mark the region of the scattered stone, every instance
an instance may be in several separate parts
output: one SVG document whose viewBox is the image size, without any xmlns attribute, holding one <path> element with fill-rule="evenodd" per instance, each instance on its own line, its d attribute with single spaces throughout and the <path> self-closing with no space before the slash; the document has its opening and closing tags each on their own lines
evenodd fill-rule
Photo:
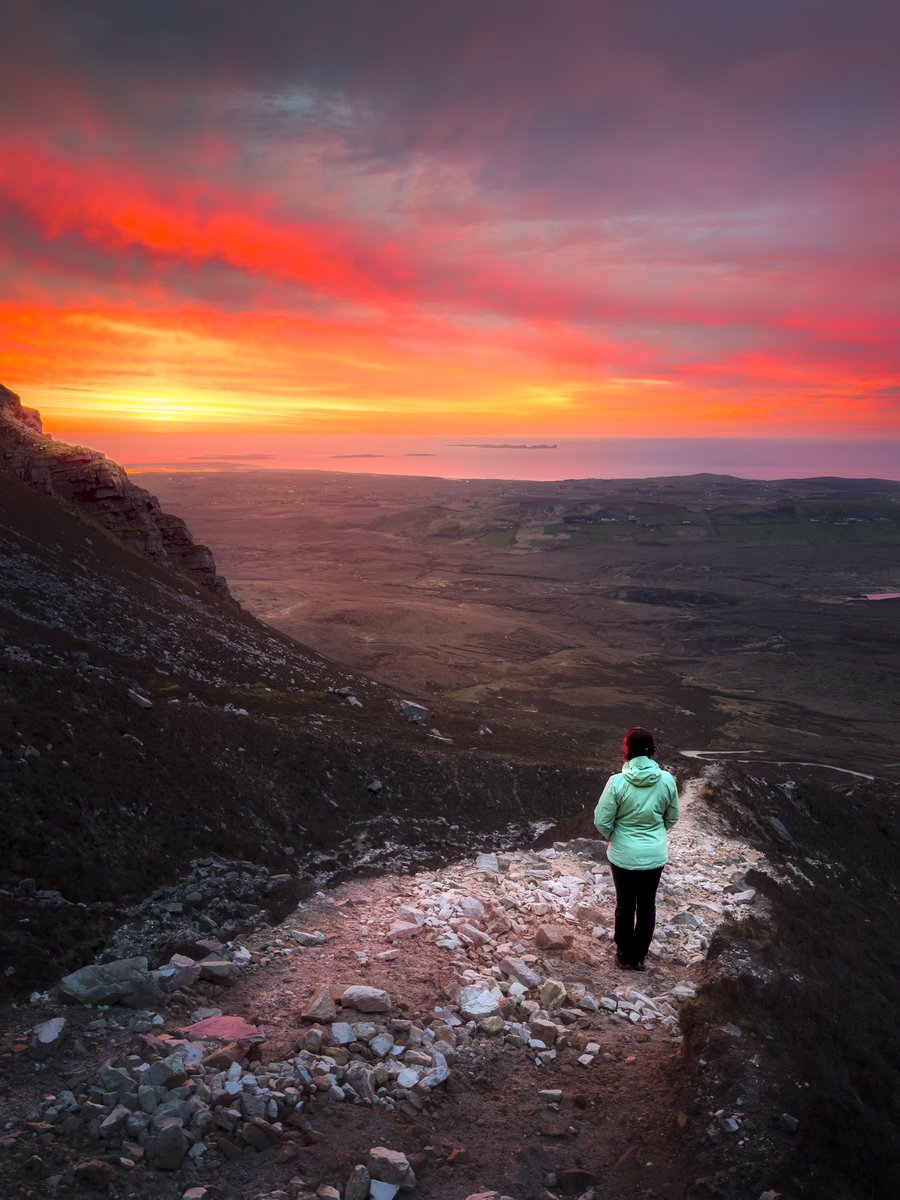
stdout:
<svg viewBox="0 0 900 1200">
<path fill-rule="evenodd" d="M 485 908 L 481 901 L 472 896 L 464 896 L 459 900 L 458 905 L 460 911 L 467 920 L 477 922 L 482 922 L 485 918 Z"/>
<path fill-rule="evenodd" d="M 243 1141 L 257 1151 L 263 1151 L 278 1143 L 282 1136 L 279 1130 L 262 1118 L 255 1116 L 249 1119 L 241 1131 Z"/>
<path fill-rule="evenodd" d="M 172 1117 L 155 1117 L 155 1130 L 148 1138 L 145 1147 L 149 1163 L 158 1169 L 175 1171 L 180 1167 L 191 1145 L 180 1118 Z"/>
<path fill-rule="evenodd" d="M 672 917 L 669 923 L 673 925 L 694 929 L 698 928 L 702 925 L 702 921 L 693 913 L 688 911 L 683 911 Z"/>
<path fill-rule="evenodd" d="M 769 826 L 775 834 L 778 839 L 789 844 L 793 844 L 793 839 L 786 826 L 782 823 L 780 819 L 770 814 L 766 819 Z"/>
<path fill-rule="evenodd" d="M 563 927 L 547 925 L 540 925 L 535 932 L 534 938 L 536 947 L 545 950 L 563 950 L 571 947 L 574 941 L 574 935 Z"/>
<path fill-rule="evenodd" d="M 320 931 L 309 932 L 300 930 L 291 930 L 291 935 L 298 944 L 304 947 L 318 946 L 325 943 L 326 939 L 326 935 Z"/>
<path fill-rule="evenodd" d="M 430 715 L 430 710 L 426 707 L 410 700 L 398 699 L 393 702 L 398 711 L 411 722 L 423 724 L 427 721 Z"/>
<path fill-rule="evenodd" d="M 788 1133 L 793 1134 L 798 1131 L 800 1123 L 797 1118 L 787 1113 L 782 1113 L 780 1119 L 782 1127 Z"/>
<path fill-rule="evenodd" d="M 500 1014 L 499 1002 L 502 994 L 498 991 L 492 990 L 477 986 L 470 986 L 462 989 L 459 1000 L 460 1012 L 465 1019 L 479 1021 L 485 1018 Z"/>
<path fill-rule="evenodd" d="M 200 961 L 200 978 L 205 981 L 228 985 L 234 984 L 240 971 L 239 965 L 229 960 L 212 955 Z"/>
<path fill-rule="evenodd" d="M 400 1189 L 400 1185 L 378 1180 L 371 1180 L 369 1194 L 370 1200 L 394 1200 Z"/>
<path fill-rule="evenodd" d="M 495 854 L 479 853 L 476 857 L 475 865 L 477 869 L 495 873 L 499 873 L 499 865 L 497 856 Z"/>
<path fill-rule="evenodd" d="M 368 1170 L 365 1165 L 359 1164 L 352 1169 L 344 1188 L 343 1200 L 368 1200 L 371 1178 Z"/>
<path fill-rule="evenodd" d="M 373 1147 L 368 1153 L 367 1166 L 373 1181 L 379 1181 L 398 1185 L 403 1191 L 413 1191 L 416 1186 L 415 1174 L 405 1154 L 383 1147 Z"/>
<path fill-rule="evenodd" d="M 130 688 L 127 692 L 127 696 L 130 702 L 141 709 L 149 709 L 153 707 L 152 701 L 148 698 Z"/>
<path fill-rule="evenodd" d="M 326 987 L 319 990 L 302 1011 L 302 1019 L 316 1022 L 329 1023 L 336 1018 L 336 1006 L 330 988 Z"/>
<path fill-rule="evenodd" d="M 411 922 L 398 921 L 392 923 L 387 934 L 388 941 L 395 941 L 404 940 L 417 935 L 420 931 L 420 927 L 417 923 Z"/>
<path fill-rule="evenodd" d="M 114 1168 L 108 1163 L 99 1159 L 92 1159 L 79 1163 L 74 1169 L 74 1175 L 76 1180 L 80 1185 L 93 1188 L 105 1189 L 111 1184 L 115 1176 Z"/>
<path fill-rule="evenodd" d="M 561 1007 L 567 996 L 565 985 L 560 981 L 552 979 L 547 979 L 542 986 L 540 992 L 540 1006 L 550 1013 Z"/>
<path fill-rule="evenodd" d="M 544 977 L 533 970 L 520 958 L 507 957 L 500 961 L 500 969 L 527 989 L 531 990 L 540 987 L 544 981 Z"/>
<path fill-rule="evenodd" d="M 389 994 L 384 990 L 359 984 L 345 989 L 340 998 L 341 1005 L 365 1013 L 387 1013 L 391 1011 L 391 1000 Z"/>
<path fill-rule="evenodd" d="M 65 1018 L 55 1017 L 41 1023 L 32 1029 L 29 1047 L 30 1056 L 36 1060 L 42 1061 L 50 1057 L 59 1047 L 63 1039 L 67 1023 Z"/>
</svg>

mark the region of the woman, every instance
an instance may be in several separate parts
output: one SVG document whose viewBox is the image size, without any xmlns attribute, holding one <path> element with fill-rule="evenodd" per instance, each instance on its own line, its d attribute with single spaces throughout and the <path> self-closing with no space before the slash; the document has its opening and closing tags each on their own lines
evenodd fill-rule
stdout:
<svg viewBox="0 0 900 1200">
<path fill-rule="evenodd" d="M 625 762 L 621 772 L 610 777 L 595 809 L 594 824 L 601 837 L 609 841 L 608 855 L 616 890 L 615 930 L 616 962 L 620 968 L 642 971 L 655 927 L 655 898 L 663 867 L 668 860 L 667 832 L 679 819 L 679 800 L 676 780 L 653 761 L 655 746 L 653 735 L 643 728 L 633 728 L 625 736 L 623 744 Z"/>
</svg>

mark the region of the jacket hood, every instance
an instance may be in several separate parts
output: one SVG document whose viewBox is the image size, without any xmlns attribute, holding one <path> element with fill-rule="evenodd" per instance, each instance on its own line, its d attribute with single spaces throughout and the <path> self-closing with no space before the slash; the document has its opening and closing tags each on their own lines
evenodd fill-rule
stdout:
<svg viewBox="0 0 900 1200">
<path fill-rule="evenodd" d="M 653 785 L 660 778 L 662 771 L 655 761 L 646 756 L 636 756 L 623 765 L 622 773 L 629 782 L 640 787 Z"/>
</svg>

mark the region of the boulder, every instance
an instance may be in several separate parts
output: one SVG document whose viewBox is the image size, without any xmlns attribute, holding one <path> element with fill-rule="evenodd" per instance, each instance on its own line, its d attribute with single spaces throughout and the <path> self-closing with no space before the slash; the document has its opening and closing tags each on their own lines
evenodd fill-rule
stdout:
<svg viewBox="0 0 900 1200">
<path fill-rule="evenodd" d="M 340 998 L 341 1005 L 361 1012 L 372 1013 L 388 1013 L 391 1009 L 391 998 L 387 992 L 381 989 L 362 985 L 355 985 L 345 989 Z"/>
<path fill-rule="evenodd" d="M 160 999 L 159 987 L 148 971 L 148 961 L 145 957 L 140 956 L 106 963 L 87 966 L 64 977 L 60 984 L 60 996 L 68 1002 L 91 1005 L 119 1003 L 127 1007 L 138 1008 L 154 1007 Z"/>
</svg>

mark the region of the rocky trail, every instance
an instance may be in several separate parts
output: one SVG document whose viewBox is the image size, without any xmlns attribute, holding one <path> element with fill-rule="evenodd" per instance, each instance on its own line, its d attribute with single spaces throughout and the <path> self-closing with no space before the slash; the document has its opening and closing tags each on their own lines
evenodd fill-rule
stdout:
<svg viewBox="0 0 900 1200">
<path fill-rule="evenodd" d="M 234 914 L 233 925 L 182 935 L 182 951 L 161 963 L 140 953 L 74 972 L 57 987 L 3 1013 L 3 1122 L 0 1131 L 0 1193 L 7 1198 L 98 1194 L 164 1200 L 402 1199 L 605 1197 L 760 1196 L 753 1172 L 741 1183 L 736 1162 L 777 1158 L 777 1141 L 791 1136 L 791 1116 L 768 1112 L 753 1071 L 761 1062 L 747 1034 L 726 1021 L 717 1035 L 740 1046 L 744 1094 L 723 1109 L 714 1080 L 685 1058 L 685 1014 L 698 1006 L 711 938 L 722 921 L 764 907 L 746 875 L 771 870 L 759 852 L 725 834 L 705 800 L 702 779 L 685 788 L 682 820 L 670 836 L 670 862 L 659 889 L 657 934 L 644 973 L 617 969 L 612 951 L 614 892 L 602 842 L 579 838 L 538 850 L 479 854 L 432 871 L 351 879 L 305 900 L 280 925 L 248 924 L 250 904 Z M 697 1175 L 701 1142 L 720 1164 L 718 1191 Z M 140 928 L 113 944 L 135 951 Z"/>
</svg>

